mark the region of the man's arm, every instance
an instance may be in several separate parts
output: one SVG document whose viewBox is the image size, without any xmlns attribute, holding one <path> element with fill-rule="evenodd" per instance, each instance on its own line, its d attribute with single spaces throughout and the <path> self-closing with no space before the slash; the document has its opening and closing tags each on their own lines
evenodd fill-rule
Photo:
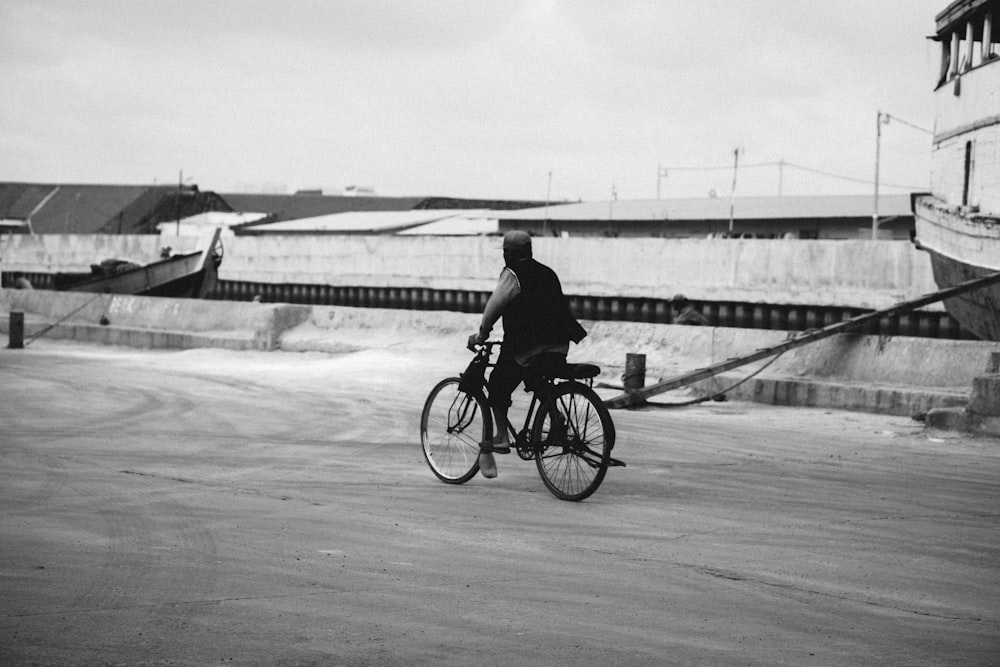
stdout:
<svg viewBox="0 0 1000 667">
<path fill-rule="evenodd" d="M 470 339 L 470 345 L 474 337 L 476 343 L 482 343 L 486 341 L 495 323 L 499 320 L 507 306 L 520 292 L 520 284 L 515 274 L 505 267 L 500 275 L 497 285 L 487 301 L 481 321 L 478 334 L 474 334 Z"/>
</svg>

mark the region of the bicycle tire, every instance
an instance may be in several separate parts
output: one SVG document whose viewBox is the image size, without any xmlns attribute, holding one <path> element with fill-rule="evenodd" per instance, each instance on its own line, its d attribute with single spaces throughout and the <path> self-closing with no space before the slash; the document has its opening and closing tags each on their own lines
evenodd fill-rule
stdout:
<svg viewBox="0 0 1000 667">
<path fill-rule="evenodd" d="M 557 421 L 554 429 L 550 406 L 542 402 L 532 426 L 532 441 L 535 447 L 535 460 L 540 475 L 546 487 L 558 498 L 569 501 L 580 501 L 592 495 L 601 484 L 606 474 L 611 451 L 614 445 L 615 433 L 613 422 L 603 402 L 592 389 L 580 383 L 571 381 L 559 384 L 553 390 L 552 402 L 566 427 L 561 429 Z"/>
<path fill-rule="evenodd" d="M 451 484 L 462 484 L 475 476 L 479 470 L 479 443 L 492 437 L 492 418 L 484 396 L 480 393 L 471 394 L 461 390 L 459 377 L 451 377 L 441 381 L 430 392 L 425 402 L 421 417 L 421 442 L 425 460 L 432 471 L 441 481 Z"/>
</svg>

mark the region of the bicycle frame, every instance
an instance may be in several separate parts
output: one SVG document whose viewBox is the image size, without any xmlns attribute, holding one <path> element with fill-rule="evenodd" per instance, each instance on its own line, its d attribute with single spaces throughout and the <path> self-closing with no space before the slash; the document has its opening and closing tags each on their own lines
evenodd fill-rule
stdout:
<svg viewBox="0 0 1000 667">
<path fill-rule="evenodd" d="M 531 460 L 542 443 L 533 442 L 531 436 L 532 424 L 540 405 L 545 405 L 556 424 L 561 427 L 562 417 L 555 404 L 553 396 L 553 389 L 566 380 L 559 381 L 546 377 L 539 377 L 537 386 L 526 390 L 531 392 L 531 398 L 520 432 L 514 428 L 513 421 L 508 418 L 506 427 L 511 440 L 512 445 L 523 460 Z M 497 341 L 487 341 L 477 354 L 485 358 L 486 369 L 493 369 L 497 364 L 490 360 L 493 348 L 501 344 Z M 489 396 L 485 373 L 480 390 L 489 404 Z M 590 466 L 598 466 L 600 462 L 584 458 Z"/>
<path fill-rule="evenodd" d="M 625 464 L 609 456 L 615 440 L 614 424 L 600 398 L 593 390 L 593 380 L 601 371 L 593 364 L 567 364 L 561 357 L 540 357 L 527 374 L 525 389 L 531 396 L 519 431 L 508 418 L 506 423 L 512 446 L 523 461 L 534 460 L 544 485 L 561 500 L 578 501 L 589 497 L 601 484 L 609 467 Z M 436 476 L 447 484 L 464 484 L 479 472 L 484 451 L 483 440 L 495 437 L 492 408 L 488 398 L 487 373 L 497 365 L 491 360 L 498 341 L 487 342 L 473 348 L 475 356 L 461 376 L 442 379 L 430 392 L 421 415 L 421 444 L 425 458 Z"/>
</svg>

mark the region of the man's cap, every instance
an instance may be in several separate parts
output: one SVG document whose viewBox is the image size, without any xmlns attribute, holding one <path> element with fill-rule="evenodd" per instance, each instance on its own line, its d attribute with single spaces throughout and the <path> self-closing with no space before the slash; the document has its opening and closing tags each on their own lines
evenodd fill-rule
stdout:
<svg viewBox="0 0 1000 667">
<path fill-rule="evenodd" d="M 680 293 L 676 293 L 672 298 L 671 301 L 680 303 L 688 301 L 684 294 Z"/>
<path fill-rule="evenodd" d="M 515 230 L 506 233 L 503 239 L 502 250 L 519 250 L 531 248 L 531 237 L 526 231 Z"/>
</svg>

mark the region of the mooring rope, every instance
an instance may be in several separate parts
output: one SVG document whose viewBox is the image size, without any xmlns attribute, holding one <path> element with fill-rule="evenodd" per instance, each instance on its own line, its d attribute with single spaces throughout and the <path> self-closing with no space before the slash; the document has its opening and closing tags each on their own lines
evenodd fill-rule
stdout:
<svg viewBox="0 0 1000 667">
<path fill-rule="evenodd" d="M 718 392 L 687 401 L 672 403 L 659 403 L 646 401 L 643 405 L 647 405 L 651 407 L 661 407 L 665 408 L 682 407 L 693 405 L 712 400 L 724 400 L 724 395 L 752 379 L 766 369 L 783 355 L 785 351 L 781 351 L 758 369 L 744 378 L 732 385 Z"/>
<path fill-rule="evenodd" d="M 92 298 L 57 321 L 44 328 L 25 340 L 25 346 L 29 345 L 33 341 L 42 336 L 60 324 L 65 321 L 84 308 L 105 294 L 99 293 Z"/>
</svg>

